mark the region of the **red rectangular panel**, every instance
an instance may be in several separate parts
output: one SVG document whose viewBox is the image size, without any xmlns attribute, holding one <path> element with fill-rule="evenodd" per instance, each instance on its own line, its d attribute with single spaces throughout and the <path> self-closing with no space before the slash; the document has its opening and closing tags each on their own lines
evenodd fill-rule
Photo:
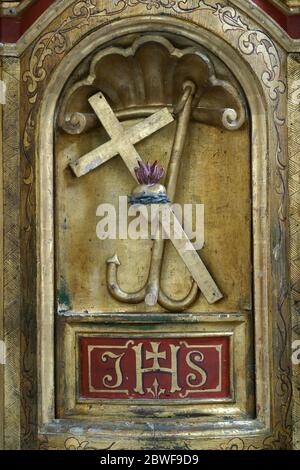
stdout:
<svg viewBox="0 0 300 470">
<path fill-rule="evenodd" d="M 225 336 L 221 337 L 183 338 L 140 338 L 80 337 L 81 365 L 81 397 L 89 398 L 130 399 L 159 399 L 163 400 L 172 399 L 194 399 L 225 398 L 230 396 L 229 338 Z"/>
</svg>

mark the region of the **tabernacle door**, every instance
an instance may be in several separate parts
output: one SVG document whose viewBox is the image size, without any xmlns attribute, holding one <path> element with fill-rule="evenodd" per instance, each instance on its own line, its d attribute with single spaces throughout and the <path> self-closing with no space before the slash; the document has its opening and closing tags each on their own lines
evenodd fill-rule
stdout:
<svg viewBox="0 0 300 470">
<path fill-rule="evenodd" d="M 242 89 L 226 65 L 208 50 L 191 41 L 168 34 L 160 35 L 148 33 L 117 38 L 85 58 L 66 84 L 60 101 L 55 144 L 55 242 L 57 301 L 56 306 L 57 362 L 64 365 L 65 375 L 57 368 L 57 410 L 59 418 L 93 419 L 97 423 L 139 421 L 143 415 L 144 426 L 182 419 L 185 427 L 189 422 L 202 426 L 223 426 L 224 420 L 252 419 L 254 415 L 253 371 L 252 212 L 250 132 L 248 108 Z M 161 217 L 149 217 L 156 209 L 162 210 Z M 167 230 L 168 221 L 174 230 Z"/>
<path fill-rule="evenodd" d="M 146 2 L 123 2 L 124 9 L 115 16 L 117 5 L 104 1 L 107 10 L 90 9 L 81 30 L 75 20 L 87 10 L 72 10 L 66 34 L 73 42 L 60 49 L 61 36 L 54 52 L 45 57 L 46 76 L 36 83 L 39 94 L 29 90 L 33 112 L 27 116 L 25 147 L 36 157 L 36 173 L 27 172 L 25 190 L 30 186 L 33 173 L 37 179 L 37 239 L 32 238 L 32 232 L 24 230 L 24 263 L 32 266 L 31 250 L 36 249 L 38 280 L 36 288 L 24 275 L 28 311 L 24 319 L 30 331 L 30 312 L 37 315 L 37 346 L 30 345 L 38 374 L 37 432 L 42 448 L 88 448 L 137 449 L 184 448 L 199 449 L 283 447 L 289 432 L 287 388 L 288 354 L 286 346 L 288 331 L 286 252 L 284 112 L 285 108 L 283 52 L 262 28 L 236 9 L 206 2 L 183 12 L 183 5 L 165 10 L 160 4 L 148 12 Z M 30 56 L 32 67 L 42 49 L 37 46 Z M 29 51 L 22 66 L 28 71 Z M 31 309 L 33 296 L 38 308 Z M 25 394 L 26 404 L 32 395 Z"/>
</svg>

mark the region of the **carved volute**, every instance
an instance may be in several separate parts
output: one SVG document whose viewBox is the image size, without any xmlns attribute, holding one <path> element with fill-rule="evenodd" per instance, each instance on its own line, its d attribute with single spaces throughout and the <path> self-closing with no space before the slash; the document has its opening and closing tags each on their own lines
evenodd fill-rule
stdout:
<svg viewBox="0 0 300 470">
<path fill-rule="evenodd" d="M 81 74 L 80 80 L 67 87 L 62 102 L 58 120 L 60 127 L 70 134 L 78 134 L 87 131 L 99 123 L 88 102 L 88 98 L 98 91 L 102 90 L 118 117 L 122 120 L 150 114 L 160 107 L 166 106 L 172 109 L 177 103 L 182 90 L 183 83 L 187 80 L 192 80 L 195 84 L 197 89 L 193 101 L 193 118 L 198 121 L 231 129 L 238 129 L 245 121 L 245 103 L 236 86 L 229 81 L 217 76 L 214 64 L 207 53 L 197 46 L 193 46 L 177 48 L 167 39 L 162 36 L 146 35 L 137 39 L 128 47 L 120 47 L 112 46 L 99 51 L 91 58 L 87 74 Z"/>
</svg>

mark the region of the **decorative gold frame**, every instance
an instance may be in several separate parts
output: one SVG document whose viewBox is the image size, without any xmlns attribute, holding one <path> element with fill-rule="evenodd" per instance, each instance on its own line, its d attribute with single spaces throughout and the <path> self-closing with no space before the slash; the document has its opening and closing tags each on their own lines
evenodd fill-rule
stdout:
<svg viewBox="0 0 300 470">
<path fill-rule="evenodd" d="M 176 400 L 168 400 L 168 405 L 158 405 L 157 400 L 147 400 L 143 403 L 144 413 L 142 420 L 147 416 L 144 434 L 146 438 L 149 422 L 153 428 L 157 427 L 157 432 L 162 439 L 177 437 L 175 429 L 166 436 L 159 429 L 159 417 L 163 416 L 171 422 L 175 420 L 177 415 L 189 415 L 197 413 L 197 404 L 202 403 L 201 412 L 204 416 L 218 414 L 229 415 L 240 422 L 253 411 L 246 392 L 247 388 L 247 382 L 251 375 L 251 362 L 247 363 L 238 353 L 246 340 L 246 327 L 251 319 L 246 315 L 238 315 L 228 318 L 220 330 L 219 317 L 202 316 L 200 323 L 197 316 L 189 315 L 172 316 L 166 315 L 166 324 L 162 325 L 160 320 L 145 318 L 144 314 L 134 318 L 130 314 L 123 317 L 123 322 L 120 326 L 118 314 L 108 321 L 107 316 L 101 316 L 98 321 L 90 325 L 73 322 L 60 321 L 62 327 L 58 329 L 60 336 L 65 338 L 65 346 L 61 353 L 67 372 L 68 380 L 57 371 L 58 391 L 57 389 L 58 407 L 57 411 L 61 418 L 73 417 L 78 420 L 84 417 L 89 419 L 93 416 L 99 416 L 99 407 L 101 411 L 100 421 L 102 425 L 112 421 L 117 428 L 121 409 L 122 418 L 132 422 L 132 426 L 127 427 L 127 434 L 135 434 L 135 419 L 140 422 L 141 418 L 137 410 L 141 404 L 136 400 L 131 400 L 127 403 L 122 400 L 114 400 L 114 406 L 104 407 L 110 400 L 97 400 L 80 398 L 78 388 L 80 372 L 78 368 L 79 361 L 78 342 L 78 336 L 96 336 L 133 338 L 153 337 L 157 338 L 182 336 L 183 328 L 185 337 L 228 336 L 230 340 L 230 360 L 231 394 L 230 398 L 218 399 Z M 193 426 L 197 421 L 209 431 L 207 417 L 198 417 L 193 420 Z M 232 421 L 230 426 L 234 429 L 236 422 Z M 259 423 L 253 423 L 254 427 L 260 428 Z M 218 422 L 220 429 L 225 424 Z M 218 425 L 214 417 L 214 428 Z M 249 418 L 244 421 L 250 426 Z M 156 333 L 159 325 L 160 332 Z M 152 405 L 148 413 L 149 405 Z M 152 431 L 149 437 L 151 439 Z"/>
<path fill-rule="evenodd" d="M 289 59 L 289 85 L 286 80 L 288 51 L 300 52 L 300 42 L 291 40 L 259 11 L 253 12 L 246 1 L 217 1 L 123 0 L 119 2 L 67 0 L 63 7 L 55 3 L 39 20 L 40 30 L 31 28 L 15 47 L 5 46 L 1 59 L 1 74 L 10 84 L 2 114 L 3 143 L 4 263 L 4 302 L 3 314 L 4 332 L 7 342 L 8 360 L 3 372 L 5 381 L 3 420 L 7 431 L 4 436 L 4 448 L 69 448 L 71 444 L 77 448 L 174 448 L 209 449 L 288 448 L 299 443 L 299 430 L 293 434 L 292 419 L 292 404 L 297 417 L 299 403 L 292 400 L 291 328 L 292 318 L 289 302 L 291 293 L 293 306 L 295 295 L 289 288 L 288 243 L 289 239 L 288 194 L 288 146 L 286 117 L 290 108 L 289 135 L 299 131 L 299 120 L 292 117 L 296 111 L 288 101 L 286 91 L 299 74 L 299 55 L 295 54 Z M 52 155 L 54 113 L 63 85 L 82 57 L 99 45 L 118 35 L 139 31 L 162 31 L 183 35 L 203 45 L 228 65 L 240 83 L 248 98 L 252 116 L 252 137 L 255 264 L 257 270 L 255 278 L 255 329 L 257 428 L 248 422 L 239 427 L 240 437 L 223 428 L 214 432 L 192 426 L 195 431 L 188 443 L 184 436 L 175 432 L 171 437 L 161 429 L 151 435 L 141 433 L 137 439 L 127 438 L 120 428 L 113 433 L 106 427 L 96 436 L 91 434 L 86 423 L 66 419 L 57 423 L 54 419 L 53 267 L 53 194 Z M 297 235 L 291 233 L 291 241 L 294 250 L 298 250 Z M 289 149 L 291 159 L 298 158 L 292 145 Z M 187 325 L 191 318 L 181 315 L 180 322 Z M 114 324 L 117 315 L 110 315 L 110 321 Z M 78 433 L 74 436 L 72 430 L 76 423 Z M 142 322 L 149 322 L 150 318 L 145 315 Z M 163 324 L 166 320 L 162 317 L 157 319 Z M 21 147 L 17 146 L 21 136 Z"/>
</svg>

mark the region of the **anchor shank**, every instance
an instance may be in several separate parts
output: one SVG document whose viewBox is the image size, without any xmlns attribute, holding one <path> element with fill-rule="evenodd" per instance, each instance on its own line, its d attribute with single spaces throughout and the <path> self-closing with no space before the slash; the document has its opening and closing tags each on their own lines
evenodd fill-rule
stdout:
<svg viewBox="0 0 300 470">
<path fill-rule="evenodd" d="M 145 299 L 145 303 L 150 306 L 156 305 L 158 299 L 160 276 L 163 256 L 165 244 L 165 240 L 161 238 L 153 240 L 151 262 L 146 291 Z"/>
<path fill-rule="evenodd" d="M 166 187 L 168 196 L 172 203 L 175 196 L 178 177 L 180 166 L 180 161 L 183 151 L 186 139 L 188 127 L 191 115 L 192 109 L 192 104 L 193 96 L 195 92 L 195 85 L 191 82 L 187 82 L 184 84 L 184 88 L 190 87 L 191 90 L 184 107 L 182 111 L 179 115 L 176 127 L 176 132 L 169 163 L 167 172 L 166 183 Z"/>
<path fill-rule="evenodd" d="M 106 260 L 107 266 L 107 271 L 106 275 L 107 281 L 107 286 L 110 293 L 115 299 L 121 302 L 132 304 L 137 304 L 143 301 L 145 297 L 145 287 L 142 287 L 139 291 L 130 293 L 123 291 L 120 287 L 117 280 L 117 270 L 120 263 L 118 258 L 116 253 L 114 256 Z"/>
</svg>

